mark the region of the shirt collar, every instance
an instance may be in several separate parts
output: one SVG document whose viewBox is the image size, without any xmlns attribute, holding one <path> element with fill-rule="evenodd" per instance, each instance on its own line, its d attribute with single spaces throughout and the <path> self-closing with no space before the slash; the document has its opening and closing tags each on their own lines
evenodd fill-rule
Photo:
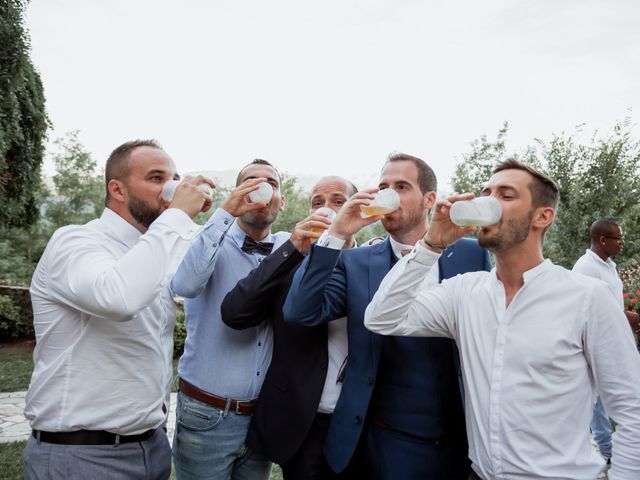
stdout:
<svg viewBox="0 0 640 480">
<path fill-rule="evenodd" d="M 142 235 L 136 228 L 115 212 L 109 208 L 105 208 L 100 218 L 103 223 L 105 223 L 109 231 L 128 247 L 131 248 L 138 243 L 139 239 Z"/>
<path fill-rule="evenodd" d="M 237 219 L 231 226 L 228 231 L 227 236 L 231 238 L 238 247 L 241 250 L 246 234 L 238 224 Z M 265 242 L 274 242 L 274 235 L 270 232 L 264 237 L 258 241 Z"/>
<path fill-rule="evenodd" d="M 550 259 L 545 259 L 542 263 L 523 273 L 523 278 L 525 283 L 529 282 L 541 275 L 551 268 L 553 264 Z"/>
<path fill-rule="evenodd" d="M 389 238 L 391 246 L 393 253 L 398 260 L 402 257 L 401 251 L 404 250 L 408 249 L 409 250 L 413 249 L 414 245 L 408 245 L 400 243 L 393 239 L 394 238 L 390 235 L 389 234 Z"/>
<path fill-rule="evenodd" d="M 592 250 L 587 248 L 586 253 L 589 255 L 598 262 L 606 264 L 611 267 L 616 268 L 616 264 L 609 256 L 606 261 L 604 260 L 597 254 Z"/>
</svg>

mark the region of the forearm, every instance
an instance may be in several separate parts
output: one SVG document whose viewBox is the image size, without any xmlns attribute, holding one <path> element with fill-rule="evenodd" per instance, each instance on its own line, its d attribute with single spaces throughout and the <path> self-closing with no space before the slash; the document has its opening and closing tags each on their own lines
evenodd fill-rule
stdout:
<svg viewBox="0 0 640 480">
<path fill-rule="evenodd" d="M 178 269 L 171 283 L 172 290 L 179 295 L 188 298 L 192 298 L 198 295 L 205 287 L 214 270 L 221 244 L 224 240 L 226 233 L 233 223 L 234 217 L 219 207 L 214 213 L 202 230 L 200 234 L 193 242 Z"/>
<path fill-rule="evenodd" d="M 295 324 L 313 326 L 345 316 L 344 306 L 346 295 L 346 284 L 343 270 L 337 267 L 340 251 L 330 248 L 314 246 L 308 256 L 294 275 L 293 281 L 283 308 L 284 321 Z"/>
<path fill-rule="evenodd" d="M 430 291 L 424 289 L 422 285 L 427 274 L 437 262 L 439 255 L 429 251 L 421 246 L 417 246 L 415 250 L 406 257 L 400 260 L 386 276 L 368 307 L 365 314 L 365 324 L 366 328 L 376 333 L 386 335 L 409 336 L 451 336 L 445 320 L 452 315 L 448 311 L 445 292 L 439 287 L 435 287 Z"/>
<path fill-rule="evenodd" d="M 113 254 L 97 243 L 95 236 L 89 238 L 86 230 L 71 231 L 55 240 L 55 252 L 48 269 L 48 283 L 54 296 L 62 302 L 94 316 L 126 320 L 147 306 L 168 284 L 198 228 L 184 213 L 176 209 L 169 209 L 162 214 L 132 248 L 120 258 L 114 258 Z"/>
<path fill-rule="evenodd" d="M 243 329 L 252 327 L 271 319 L 275 308 L 282 308 L 281 304 L 277 305 L 274 303 L 280 291 L 289 288 L 291 271 L 298 267 L 304 258 L 291 242 L 287 241 L 270 255 L 255 269 L 246 277 L 240 280 L 236 285 L 226 296 L 221 306 L 221 314 L 223 322 L 234 329 Z"/>
</svg>

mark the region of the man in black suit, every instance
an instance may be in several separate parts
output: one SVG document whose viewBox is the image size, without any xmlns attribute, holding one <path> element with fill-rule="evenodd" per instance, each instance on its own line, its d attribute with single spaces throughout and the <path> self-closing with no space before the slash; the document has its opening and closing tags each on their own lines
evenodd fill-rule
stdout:
<svg viewBox="0 0 640 480">
<path fill-rule="evenodd" d="M 239 282 L 226 296 L 221 307 L 222 320 L 232 328 L 241 329 L 251 328 L 264 322 L 271 322 L 273 326 L 273 354 L 251 423 L 246 442 L 248 447 L 281 465 L 285 480 L 334 478 L 323 456 L 323 446 L 330 419 L 341 389 L 341 382 L 338 377 L 347 355 L 346 319 L 310 328 L 287 324 L 283 321 L 282 310 L 294 273 L 313 242 L 330 223 L 326 216 L 314 213 L 318 208 L 327 207 L 337 212 L 351 195 L 357 191 L 351 182 L 339 177 L 325 177 L 318 182 L 312 191 L 309 216 L 297 224 L 289 240 L 265 259 L 260 266 Z M 346 243 L 346 249 L 354 244 L 352 239 Z"/>
</svg>

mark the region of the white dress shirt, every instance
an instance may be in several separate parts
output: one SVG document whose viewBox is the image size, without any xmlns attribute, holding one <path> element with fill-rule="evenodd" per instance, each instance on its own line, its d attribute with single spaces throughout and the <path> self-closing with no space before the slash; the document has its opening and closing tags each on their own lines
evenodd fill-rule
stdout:
<svg viewBox="0 0 640 480">
<path fill-rule="evenodd" d="M 144 235 L 107 207 L 100 218 L 83 225 L 65 226 L 54 233 L 35 271 L 30 288 L 37 344 L 34 353 L 34 369 L 26 400 L 25 414 L 34 430 L 61 432 L 81 430 L 104 430 L 123 435 L 137 434 L 160 426 L 166 421 L 172 375 L 173 335 L 175 320 L 175 305 L 168 285 L 198 228 L 185 213 L 177 209 L 168 209 L 159 216 Z"/>
<path fill-rule="evenodd" d="M 615 296 L 619 301 L 620 308 L 624 309 L 623 288 L 623 284 L 618 274 L 615 262 L 609 258 L 605 261 L 591 249 L 587 249 L 585 254 L 576 261 L 572 271 L 585 275 L 599 279 L 605 282 Z"/>
<path fill-rule="evenodd" d="M 433 288 L 420 288 L 423 278 L 439 256 L 419 245 L 396 265 L 384 280 L 366 312 L 365 325 L 374 332 L 393 335 L 450 337 L 456 340 L 460 353 L 466 393 L 465 407 L 470 455 L 474 471 L 485 479 L 553 479 L 594 480 L 604 463 L 590 445 L 589 432 L 594 391 L 598 386 L 607 411 L 619 424 L 613 440 L 613 465 L 609 473 L 609 480 L 638 480 L 640 475 L 640 360 L 625 317 L 614 298 L 600 281 L 576 274 L 546 261 L 524 273 L 524 283 L 507 308 L 505 289 L 495 272 L 476 272 L 459 275 Z"/>
</svg>

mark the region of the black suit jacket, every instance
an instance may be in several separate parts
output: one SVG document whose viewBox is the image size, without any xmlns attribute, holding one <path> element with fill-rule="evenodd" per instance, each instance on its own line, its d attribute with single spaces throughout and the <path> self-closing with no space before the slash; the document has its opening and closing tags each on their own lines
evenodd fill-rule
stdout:
<svg viewBox="0 0 640 480">
<path fill-rule="evenodd" d="M 277 463 L 286 462 L 298 451 L 309 431 L 318 407 L 325 381 L 328 361 L 326 324 L 311 328 L 284 323 L 282 308 L 291 284 L 293 275 L 305 257 L 295 249 L 289 240 L 264 259 L 260 266 L 239 282 L 226 296 L 221 306 L 222 321 L 234 329 L 250 328 L 264 322 L 273 322 L 273 355 L 251 422 L 246 441 L 248 447 Z"/>
</svg>

